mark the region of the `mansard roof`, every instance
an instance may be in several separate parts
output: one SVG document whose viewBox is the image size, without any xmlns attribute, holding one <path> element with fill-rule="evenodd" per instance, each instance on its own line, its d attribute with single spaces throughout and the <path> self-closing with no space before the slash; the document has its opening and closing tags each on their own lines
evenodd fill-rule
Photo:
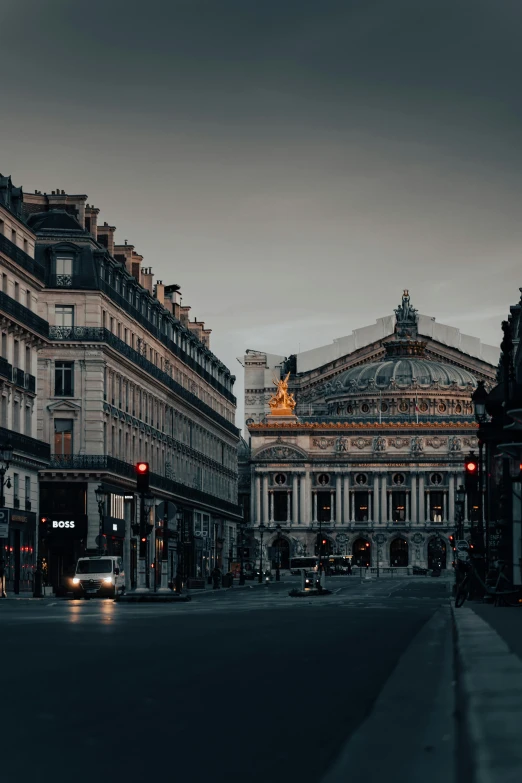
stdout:
<svg viewBox="0 0 522 783">
<path fill-rule="evenodd" d="M 77 232 L 82 235 L 87 233 L 83 228 L 74 215 L 64 210 L 50 210 L 48 211 L 31 214 L 26 221 L 32 230 L 39 233 L 43 231 L 57 231 Z"/>
</svg>

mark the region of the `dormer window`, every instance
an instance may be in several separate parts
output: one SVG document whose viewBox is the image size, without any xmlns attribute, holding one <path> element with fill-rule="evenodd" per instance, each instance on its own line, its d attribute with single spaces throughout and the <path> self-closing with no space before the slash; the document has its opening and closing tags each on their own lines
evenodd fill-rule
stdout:
<svg viewBox="0 0 522 783">
<path fill-rule="evenodd" d="M 56 261 L 56 285 L 60 287 L 72 287 L 73 260 L 72 256 L 57 256 Z"/>
</svg>

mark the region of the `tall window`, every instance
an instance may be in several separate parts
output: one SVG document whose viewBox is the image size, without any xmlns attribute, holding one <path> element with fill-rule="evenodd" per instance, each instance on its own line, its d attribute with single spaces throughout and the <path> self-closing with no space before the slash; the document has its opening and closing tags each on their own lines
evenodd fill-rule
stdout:
<svg viewBox="0 0 522 783">
<path fill-rule="evenodd" d="M 6 428 L 8 425 L 8 403 L 7 396 L 3 395 L 1 399 L 1 425 Z"/>
<path fill-rule="evenodd" d="M 26 372 L 31 373 L 32 368 L 31 357 L 31 350 L 30 346 L 26 346 L 25 353 L 25 368 Z"/>
<path fill-rule="evenodd" d="M 16 368 L 20 367 L 19 366 L 19 350 L 20 344 L 18 340 L 14 340 L 13 347 L 13 363 Z"/>
<path fill-rule="evenodd" d="M 20 406 L 19 402 L 15 399 L 13 406 L 13 430 L 16 432 L 20 432 Z"/>
<path fill-rule="evenodd" d="M 72 271 L 73 261 L 72 257 L 56 257 L 56 282 L 57 286 L 72 286 Z"/>
<path fill-rule="evenodd" d="M 8 290 L 8 278 L 6 273 L 2 273 L 2 291 L 7 294 Z"/>
<path fill-rule="evenodd" d="M 55 322 L 56 326 L 65 327 L 74 327 L 74 306 L 60 305 L 55 305 Z"/>
<path fill-rule="evenodd" d="M 26 406 L 25 411 L 25 434 L 29 436 L 33 435 L 32 434 L 32 421 L 31 408 L 30 406 Z"/>
<path fill-rule="evenodd" d="M 62 456 L 71 455 L 73 451 L 73 421 L 65 419 L 54 419 L 54 451 L 55 455 Z"/>
<path fill-rule="evenodd" d="M 61 397 L 74 395 L 74 362 L 55 362 L 55 396 L 59 396 Z"/>
<path fill-rule="evenodd" d="M 19 301 L 20 295 L 20 290 L 19 283 L 15 281 L 14 288 L 14 297 L 17 302 Z"/>
<path fill-rule="evenodd" d="M 25 509 L 30 511 L 31 507 L 31 477 L 26 475 L 25 480 Z"/>
<path fill-rule="evenodd" d="M 1 345 L 2 357 L 6 359 L 7 359 L 7 349 L 8 351 L 7 344 L 7 334 L 3 332 L 2 331 Z"/>
<path fill-rule="evenodd" d="M 32 299 L 31 292 L 28 288 L 27 290 L 26 293 L 26 306 L 30 311 L 31 309 Z"/>
</svg>

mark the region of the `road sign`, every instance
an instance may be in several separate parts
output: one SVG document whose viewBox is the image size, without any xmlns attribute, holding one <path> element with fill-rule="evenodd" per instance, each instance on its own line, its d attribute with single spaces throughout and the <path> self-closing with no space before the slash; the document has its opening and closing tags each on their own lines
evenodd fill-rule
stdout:
<svg viewBox="0 0 522 783">
<path fill-rule="evenodd" d="M 7 538 L 9 534 L 9 530 L 10 514 L 11 510 L 6 508 L 0 508 L 0 539 Z"/>
</svg>

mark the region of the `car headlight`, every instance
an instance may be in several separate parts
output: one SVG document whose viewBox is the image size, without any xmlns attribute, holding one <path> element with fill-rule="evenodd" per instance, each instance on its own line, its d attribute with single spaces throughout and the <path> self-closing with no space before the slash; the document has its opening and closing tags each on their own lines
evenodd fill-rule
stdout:
<svg viewBox="0 0 522 783">
<path fill-rule="evenodd" d="M 78 577 L 74 577 L 72 580 L 72 582 L 75 586 L 76 585 L 80 584 L 80 579 Z"/>
<path fill-rule="evenodd" d="M 112 577 L 105 577 L 103 580 L 104 583 L 107 584 L 112 584 Z"/>
</svg>

